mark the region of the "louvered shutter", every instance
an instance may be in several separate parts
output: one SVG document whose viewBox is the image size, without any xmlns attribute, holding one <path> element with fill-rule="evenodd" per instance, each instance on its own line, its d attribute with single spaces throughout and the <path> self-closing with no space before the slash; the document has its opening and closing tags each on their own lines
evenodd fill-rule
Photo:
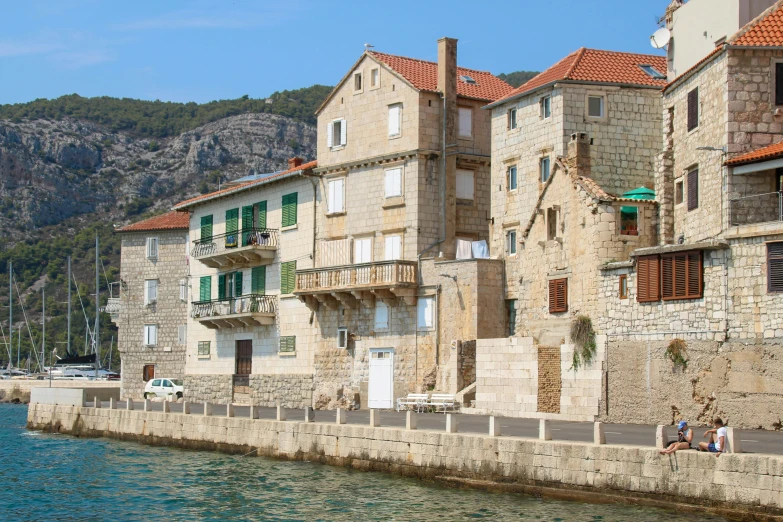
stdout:
<svg viewBox="0 0 783 522">
<path fill-rule="evenodd" d="M 637 259 L 637 302 L 654 302 L 660 300 L 660 262 L 658 256 L 644 256 Z"/>
<path fill-rule="evenodd" d="M 703 289 L 702 251 L 688 251 L 661 255 L 661 262 L 662 272 L 661 276 L 662 298 L 666 300 L 688 299 L 701 298 Z"/>
<path fill-rule="evenodd" d="M 288 336 L 284 337 L 280 337 L 280 343 L 279 352 L 295 352 L 296 346 L 296 336 Z"/>
<path fill-rule="evenodd" d="M 291 294 L 295 289 L 295 283 L 296 261 L 281 263 L 281 276 L 280 288 L 281 294 Z"/>
<path fill-rule="evenodd" d="M 257 204 L 258 208 L 258 220 L 257 227 L 261 229 L 266 229 L 267 225 L 267 201 L 262 201 Z"/>
<path fill-rule="evenodd" d="M 695 252 L 690 252 L 686 254 L 687 258 L 687 298 L 701 298 L 703 294 L 703 268 L 702 251 L 697 251 Z"/>
<path fill-rule="evenodd" d="M 202 216 L 201 221 L 200 231 L 201 241 L 205 241 L 208 242 L 212 240 L 213 228 L 213 218 L 212 214 L 207 216 Z"/>
<path fill-rule="evenodd" d="M 243 272 L 234 272 L 234 296 L 237 297 L 241 296 L 243 293 Z"/>
<path fill-rule="evenodd" d="M 332 147 L 333 145 L 333 130 L 334 122 L 330 122 L 327 126 L 327 147 Z"/>
<path fill-rule="evenodd" d="M 767 243 L 767 266 L 768 288 L 768 292 L 783 292 L 783 242 Z"/>
<path fill-rule="evenodd" d="M 775 63 L 775 105 L 783 105 L 783 63 Z"/>
<path fill-rule="evenodd" d="M 567 279 L 563 279 L 549 280 L 549 313 L 559 313 L 566 312 L 568 308 L 567 305 Z"/>
<path fill-rule="evenodd" d="M 688 211 L 698 208 L 699 202 L 699 170 L 693 170 L 687 173 L 688 194 L 687 195 Z"/>
<path fill-rule="evenodd" d="M 340 123 L 340 145 L 345 145 L 347 142 L 347 127 L 346 120 L 341 118 Z"/>
<path fill-rule="evenodd" d="M 205 276 L 200 278 L 200 301 L 204 302 L 205 301 L 211 301 L 211 276 Z"/>
<path fill-rule="evenodd" d="M 470 200 L 474 200 L 474 171 L 471 170 L 457 169 L 456 174 L 456 195 L 457 199 Z"/>
<path fill-rule="evenodd" d="M 226 284 L 227 274 L 220 274 L 218 277 L 218 300 L 226 300 Z"/>
<path fill-rule="evenodd" d="M 472 109 L 465 107 L 460 107 L 458 110 L 458 137 L 465 137 L 469 138 L 472 137 Z"/>
<path fill-rule="evenodd" d="M 675 279 L 675 256 L 667 255 L 661 257 L 660 261 L 661 271 L 661 283 L 662 299 L 670 299 L 676 296 Z"/>
<path fill-rule="evenodd" d="M 282 196 L 282 227 L 284 227 L 296 225 L 297 221 L 297 207 L 298 193 L 293 193 Z"/>
<path fill-rule="evenodd" d="M 259 267 L 253 267 L 251 274 L 251 293 L 259 295 L 265 295 L 265 290 L 266 268 L 264 265 Z"/>
<path fill-rule="evenodd" d="M 687 128 L 689 132 L 699 126 L 699 100 L 698 87 L 688 93 L 687 98 Z"/>
<path fill-rule="evenodd" d="M 401 109 L 401 105 L 393 105 L 389 107 L 388 136 L 398 136 L 400 133 Z"/>
<path fill-rule="evenodd" d="M 252 205 L 247 206 L 243 206 L 242 209 L 242 217 L 241 215 L 242 223 L 241 222 L 242 229 L 242 245 L 247 246 L 250 242 L 252 236 L 252 232 L 254 227 L 254 210 Z"/>
<path fill-rule="evenodd" d="M 344 190 L 344 178 L 329 181 L 328 186 L 328 213 L 344 212 L 343 198 Z"/>
</svg>

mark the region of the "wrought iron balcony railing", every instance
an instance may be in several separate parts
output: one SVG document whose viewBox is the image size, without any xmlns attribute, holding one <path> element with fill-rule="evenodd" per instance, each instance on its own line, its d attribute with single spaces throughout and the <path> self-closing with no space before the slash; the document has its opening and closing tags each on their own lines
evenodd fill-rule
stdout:
<svg viewBox="0 0 783 522">
<path fill-rule="evenodd" d="M 237 297 L 204 301 L 196 301 L 191 304 L 191 317 L 197 320 L 206 326 L 213 329 L 252 326 L 269 325 L 274 324 L 274 320 L 277 310 L 277 296 L 249 294 Z"/>
<path fill-rule="evenodd" d="M 270 263 L 278 246 L 278 233 L 277 229 L 253 228 L 216 235 L 195 241 L 192 256 L 206 265 L 214 268 L 236 264 L 243 264 L 268 259 Z"/>
</svg>

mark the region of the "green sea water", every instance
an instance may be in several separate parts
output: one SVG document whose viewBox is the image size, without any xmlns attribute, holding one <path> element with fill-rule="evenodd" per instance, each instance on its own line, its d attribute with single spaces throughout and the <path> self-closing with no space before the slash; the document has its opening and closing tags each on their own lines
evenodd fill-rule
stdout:
<svg viewBox="0 0 783 522">
<path fill-rule="evenodd" d="M 722 518 L 625 505 L 597 505 L 541 499 L 530 496 L 446 488 L 436 484 L 379 473 L 368 473 L 304 462 L 285 462 L 264 458 L 242 457 L 209 452 L 189 451 L 102 439 L 84 439 L 25 430 L 27 406 L 0 405 L 0 520 L 114 521 L 179 520 L 380 521 L 433 521 L 482 520 L 643 522 L 654 521 L 718 521 Z"/>
</svg>

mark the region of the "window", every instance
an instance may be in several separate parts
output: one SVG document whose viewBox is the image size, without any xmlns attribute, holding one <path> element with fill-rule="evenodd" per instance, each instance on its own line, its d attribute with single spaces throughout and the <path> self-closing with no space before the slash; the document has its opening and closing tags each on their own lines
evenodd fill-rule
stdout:
<svg viewBox="0 0 783 522">
<path fill-rule="evenodd" d="M 182 325 L 178 326 L 178 344 L 183 345 L 187 344 L 186 343 L 186 325 Z"/>
<path fill-rule="evenodd" d="M 542 119 L 548 119 L 551 115 L 551 96 L 546 96 L 541 99 L 541 104 L 540 111 Z"/>
<path fill-rule="evenodd" d="M 399 137 L 401 134 L 401 119 L 402 105 L 400 104 L 389 105 L 388 118 L 388 137 Z"/>
<path fill-rule="evenodd" d="M 298 193 L 293 193 L 282 196 L 282 217 L 281 226 L 284 227 L 293 226 L 297 224 L 297 215 Z"/>
<path fill-rule="evenodd" d="M 205 302 L 211 300 L 211 276 L 202 276 L 200 279 L 200 288 L 199 301 Z"/>
<path fill-rule="evenodd" d="M 344 192 L 345 178 L 341 178 L 337 179 L 328 180 L 328 192 L 327 213 L 337 213 L 344 212 Z"/>
<path fill-rule="evenodd" d="M 146 382 L 150 381 L 150 380 L 154 379 L 155 367 L 154 365 L 149 364 L 143 366 L 143 381 Z"/>
<path fill-rule="evenodd" d="M 144 327 L 144 345 L 149 346 L 153 346 L 157 345 L 157 324 L 145 324 Z"/>
<path fill-rule="evenodd" d="M 513 109 L 509 109 L 507 117 L 508 121 L 508 130 L 512 130 L 517 128 L 517 108 L 511 108 Z"/>
<path fill-rule="evenodd" d="M 296 276 L 296 261 L 288 261 L 280 264 L 280 294 L 290 294 L 295 290 Z"/>
<path fill-rule="evenodd" d="M 697 128 L 699 124 L 699 98 L 698 87 L 688 93 L 687 98 L 687 130 L 691 131 Z"/>
<path fill-rule="evenodd" d="M 517 166 L 512 166 L 507 169 L 507 184 L 508 190 L 517 190 Z"/>
<path fill-rule="evenodd" d="M 655 302 L 660 300 L 660 265 L 659 256 L 642 256 L 637 259 L 637 302 Z"/>
<path fill-rule="evenodd" d="M 252 268 L 251 273 L 251 294 L 258 295 L 265 295 L 266 271 L 266 266 L 260 266 Z"/>
<path fill-rule="evenodd" d="M 458 107 L 458 136 L 461 138 L 472 138 L 472 109 L 468 107 Z"/>
<path fill-rule="evenodd" d="M 381 300 L 376 301 L 375 314 L 375 318 L 374 322 L 376 330 L 383 330 L 389 328 L 389 307 Z"/>
<path fill-rule="evenodd" d="M 233 282 L 233 289 L 234 289 L 232 297 L 238 297 L 243 295 L 243 272 L 234 272 L 231 278 Z"/>
<path fill-rule="evenodd" d="M 419 329 L 432 329 L 434 322 L 434 297 L 419 297 L 417 305 L 417 323 Z"/>
<path fill-rule="evenodd" d="M 702 297 L 702 251 L 691 251 L 661 255 L 661 292 L 663 300 L 692 299 Z"/>
<path fill-rule="evenodd" d="M 267 201 L 261 201 L 255 205 L 257 214 L 256 215 L 256 227 L 260 229 L 266 229 L 267 225 Z"/>
<path fill-rule="evenodd" d="M 551 207 L 546 210 L 547 241 L 551 241 L 557 239 L 557 216 L 558 212 L 557 209 Z"/>
<path fill-rule="evenodd" d="M 675 204 L 682 204 L 684 200 L 684 184 L 683 180 L 678 180 L 675 184 Z"/>
<path fill-rule="evenodd" d="M 666 75 L 660 72 L 651 65 L 639 65 L 640 68 L 647 74 L 654 79 L 661 80 L 667 78 Z"/>
<path fill-rule="evenodd" d="M 153 260 L 157 259 L 158 255 L 158 237 L 151 237 L 146 239 L 146 258 Z"/>
<path fill-rule="evenodd" d="M 699 197 L 698 193 L 699 185 L 699 172 L 697 168 L 687 173 L 687 207 L 688 211 L 698 208 L 699 202 Z"/>
<path fill-rule="evenodd" d="M 347 141 L 346 123 L 344 119 L 337 119 L 329 123 L 327 127 L 327 146 L 333 148 L 344 146 Z"/>
<path fill-rule="evenodd" d="M 197 355 L 200 356 L 206 356 L 210 355 L 210 348 L 211 342 L 209 341 L 199 341 L 198 344 L 198 350 Z"/>
<path fill-rule="evenodd" d="M 357 73 L 355 74 L 354 75 L 354 90 L 357 91 L 361 91 L 362 89 L 362 73 Z"/>
<path fill-rule="evenodd" d="M 385 260 L 395 260 L 402 259 L 401 251 L 402 247 L 402 237 L 399 235 L 389 235 L 385 237 Z"/>
<path fill-rule="evenodd" d="M 372 238 L 363 238 L 359 239 L 354 239 L 354 263 L 368 263 L 372 262 Z"/>
<path fill-rule="evenodd" d="M 157 299 L 158 280 L 145 280 L 144 293 L 144 304 L 148 305 L 156 303 Z"/>
<path fill-rule="evenodd" d="M 476 80 L 471 77 L 471 76 L 466 75 L 462 75 L 458 78 L 464 82 L 468 84 L 474 85 L 477 84 Z"/>
<path fill-rule="evenodd" d="M 624 206 L 620 208 L 620 234 L 624 235 L 639 236 L 639 209 L 635 206 Z"/>
<path fill-rule="evenodd" d="M 344 327 L 340 327 L 337 331 L 337 348 L 346 349 L 348 348 L 348 330 Z"/>
<path fill-rule="evenodd" d="M 371 87 L 378 87 L 379 85 L 379 68 L 375 68 L 371 70 Z"/>
<path fill-rule="evenodd" d="M 628 295 L 627 280 L 627 275 L 620 275 L 619 280 L 619 299 L 627 299 Z"/>
<path fill-rule="evenodd" d="M 239 208 L 227 210 L 225 214 L 225 246 L 228 248 L 233 248 L 238 246 L 238 239 L 237 235 L 239 224 Z"/>
<path fill-rule="evenodd" d="M 279 352 L 282 353 L 295 353 L 296 345 L 296 336 L 286 336 L 284 337 L 280 337 Z"/>
<path fill-rule="evenodd" d="M 201 216 L 200 233 L 200 238 L 201 242 L 211 242 L 212 238 L 213 230 L 213 218 L 212 214 L 207 216 Z"/>
<path fill-rule="evenodd" d="M 549 157 L 545 157 L 540 159 L 540 177 L 542 184 L 548 181 L 550 174 L 550 161 Z"/>
<path fill-rule="evenodd" d="M 516 230 L 511 230 L 506 232 L 506 254 L 510 256 L 516 255 L 517 251 L 517 235 Z"/>
<path fill-rule="evenodd" d="M 506 301 L 508 331 L 507 335 L 510 337 L 515 335 L 516 320 L 517 304 L 517 300 L 512 299 Z"/>
<path fill-rule="evenodd" d="M 595 118 L 603 118 L 605 109 L 604 106 L 604 96 L 588 96 L 588 116 Z"/>
<path fill-rule="evenodd" d="M 562 279 L 549 280 L 549 313 L 560 313 L 568 311 L 567 284 L 568 280 L 564 278 Z"/>
<path fill-rule="evenodd" d="M 468 200 L 474 200 L 474 171 L 471 170 L 457 169 L 456 174 L 456 195 L 457 199 Z"/>
<path fill-rule="evenodd" d="M 767 268 L 768 292 L 783 292 L 783 242 L 767 243 Z"/>
<path fill-rule="evenodd" d="M 402 168 L 394 168 L 386 171 L 385 176 L 385 198 L 398 197 L 402 195 Z"/>
<path fill-rule="evenodd" d="M 187 279 L 181 279 L 179 283 L 179 298 L 181 301 L 186 302 L 187 300 Z"/>
</svg>

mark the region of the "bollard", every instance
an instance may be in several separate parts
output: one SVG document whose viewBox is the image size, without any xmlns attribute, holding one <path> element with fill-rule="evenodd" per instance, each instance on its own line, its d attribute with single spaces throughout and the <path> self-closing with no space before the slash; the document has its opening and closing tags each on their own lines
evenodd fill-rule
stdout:
<svg viewBox="0 0 783 522">
<path fill-rule="evenodd" d="M 346 424 L 346 413 L 344 409 L 342 408 L 337 408 L 336 413 L 336 424 Z"/>
<path fill-rule="evenodd" d="M 728 450 L 729 452 L 734 453 L 742 453 L 740 435 L 739 431 L 735 431 L 734 427 L 727 427 L 727 431 L 726 442 L 727 447 L 724 451 Z"/>
<path fill-rule="evenodd" d="M 374 409 L 370 409 L 370 418 L 369 425 L 372 427 L 376 427 L 380 426 L 380 416 L 378 410 Z"/>
<path fill-rule="evenodd" d="M 117 404 L 114 398 L 115 397 L 110 397 L 109 405 L 110 409 L 117 409 Z"/>
<path fill-rule="evenodd" d="M 594 444 L 602 445 L 606 444 L 606 440 L 604 428 L 603 423 L 599 422 L 594 422 Z"/>
<path fill-rule="evenodd" d="M 212 416 L 213 414 L 213 406 L 210 402 L 205 402 L 204 405 L 204 416 Z"/>
<path fill-rule="evenodd" d="M 306 407 L 305 410 L 305 418 L 304 422 L 308 423 L 313 422 L 314 422 L 315 418 L 315 416 L 314 411 L 312 407 Z"/>
<path fill-rule="evenodd" d="M 456 415 L 450 413 L 446 415 L 446 433 L 458 433 L 458 423 Z"/>
<path fill-rule="evenodd" d="M 188 415 L 191 414 L 190 402 L 186 401 L 183 401 L 183 413 L 184 415 Z"/>
<path fill-rule="evenodd" d="M 552 439 L 551 435 L 551 431 L 550 427 L 549 420 L 545 419 L 540 419 L 539 426 L 539 440 L 550 440 Z"/>
<path fill-rule="evenodd" d="M 256 405 L 251 405 L 250 407 L 250 411 L 249 416 L 250 414 L 250 419 L 259 419 L 259 407 Z"/>
<path fill-rule="evenodd" d="M 496 437 L 501 435 L 501 427 L 499 419 L 494 416 L 489 416 L 489 436 Z"/>
<path fill-rule="evenodd" d="M 127 400 L 126 405 L 126 409 L 129 411 L 133 411 L 134 409 L 134 403 L 132 399 L 133 398 L 128 397 Z"/>
<path fill-rule="evenodd" d="M 406 411 L 406 430 L 417 430 L 417 422 L 416 413 L 413 411 Z"/>
<path fill-rule="evenodd" d="M 230 418 L 235 416 L 234 407 L 233 403 L 228 403 L 226 407 L 226 416 Z"/>
<path fill-rule="evenodd" d="M 664 425 L 658 425 L 656 429 L 656 449 L 665 449 L 667 440 L 666 436 L 665 427 Z"/>
<path fill-rule="evenodd" d="M 94 407 L 97 409 L 101 408 L 101 401 L 99 401 L 98 397 L 94 397 Z"/>
<path fill-rule="evenodd" d="M 150 399 L 145 399 L 144 402 L 144 411 L 147 412 L 148 412 L 152 411 L 152 403 Z"/>
<path fill-rule="evenodd" d="M 276 416 L 276 420 L 279 421 L 285 421 L 286 419 L 286 413 L 285 408 L 278 404 L 277 407 Z"/>
<path fill-rule="evenodd" d="M 163 413 L 167 413 L 166 414 L 170 413 L 170 402 L 167 400 L 166 399 L 163 403 Z"/>
</svg>

